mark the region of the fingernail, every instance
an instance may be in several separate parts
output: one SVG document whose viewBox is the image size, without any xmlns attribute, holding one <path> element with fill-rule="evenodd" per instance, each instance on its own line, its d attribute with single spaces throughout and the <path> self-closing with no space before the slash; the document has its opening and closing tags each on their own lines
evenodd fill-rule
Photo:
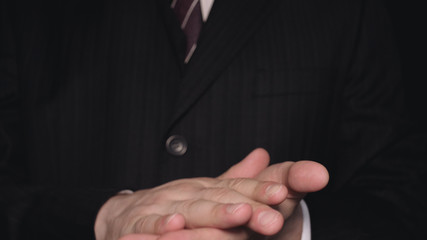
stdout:
<svg viewBox="0 0 427 240">
<path fill-rule="evenodd" d="M 244 204 L 240 203 L 241 204 L 234 204 L 228 205 L 226 209 L 227 213 L 233 214 L 234 213 L 238 211 Z"/>
<path fill-rule="evenodd" d="M 269 186 L 266 188 L 266 193 L 268 196 L 272 196 L 276 194 L 281 191 L 282 191 L 283 187 L 283 186 L 278 184 L 274 184 Z"/>
<path fill-rule="evenodd" d="M 258 221 L 261 225 L 266 226 L 270 225 L 277 221 L 279 218 L 279 214 L 275 212 L 271 211 L 262 211 L 258 216 Z"/>
</svg>

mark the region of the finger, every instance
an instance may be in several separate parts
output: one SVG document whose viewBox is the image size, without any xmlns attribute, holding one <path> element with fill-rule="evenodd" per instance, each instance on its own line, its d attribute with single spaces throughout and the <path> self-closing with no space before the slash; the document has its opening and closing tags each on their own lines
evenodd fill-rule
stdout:
<svg viewBox="0 0 427 240">
<path fill-rule="evenodd" d="M 227 228 L 232 228 L 246 224 L 250 219 L 252 215 L 252 206 L 246 203 L 224 204 L 207 200 L 198 199 L 198 200 L 181 201 L 174 204 L 173 209 L 183 215 L 185 219 L 185 227 L 188 228 L 210 227 L 226 229 Z"/>
<path fill-rule="evenodd" d="M 298 162 L 286 162 L 272 165 L 267 168 L 258 175 L 256 179 L 263 181 L 269 181 L 278 182 L 284 184 L 288 188 L 289 194 L 291 198 L 302 198 L 306 193 L 311 192 L 319 191 L 327 185 L 329 178 L 328 172 L 324 166 L 320 164 L 313 161 L 300 161 Z"/>
<path fill-rule="evenodd" d="M 285 185 L 289 192 L 286 200 L 280 205 L 280 209 L 285 219 L 287 219 L 293 212 L 295 208 L 303 197 L 309 192 L 317 191 L 323 188 L 327 185 L 329 179 L 329 175 L 325 167 L 318 163 L 311 161 L 301 161 L 299 162 L 287 162 L 271 165 L 259 174 L 256 179 L 264 181 L 272 181 L 279 182 Z"/>
<path fill-rule="evenodd" d="M 253 151 L 240 162 L 233 166 L 224 173 L 217 178 L 223 179 L 226 178 L 252 178 L 259 174 L 263 170 L 269 165 L 270 158 L 268 152 L 262 148 L 258 148 Z"/>
<path fill-rule="evenodd" d="M 283 215 L 279 212 L 277 211 L 273 211 L 269 208 L 259 208 L 254 211 L 254 212 L 252 217 L 249 222 L 247 226 L 253 231 L 260 234 L 270 236 L 275 234 L 279 232 L 282 228 L 284 223 L 284 219 Z"/>
<path fill-rule="evenodd" d="M 277 183 L 273 182 L 265 182 L 252 179 L 240 178 L 233 178 L 235 179 L 230 179 L 219 181 L 217 184 L 218 187 L 222 187 L 231 189 L 237 192 L 254 201 L 269 205 L 275 205 L 279 204 L 286 199 L 288 192 L 287 188 L 282 184 Z"/>
<path fill-rule="evenodd" d="M 173 214 L 164 216 L 154 214 L 146 216 L 140 218 L 133 224 L 133 228 L 130 233 L 135 233 L 158 234 L 162 234 L 167 232 L 176 230 L 183 229 L 185 225 L 185 221 L 184 217 L 180 214 Z"/>
<path fill-rule="evenodd" d="M 160 236 L 159 235 L 145 234 L 129 234 L 121 237 L 119 240 L 158 240 Z"/>
<path fill-rule="evenodd" d="M 310 161 L 299 161 L 292 165 L 289 170 L 289 175 L 287 180 L 290 189 L 295 192 L 305 192 L 305 193 L 318 191 L 324 188 L 327 184 L 329 180 L 329 174 L 326 168 L 322 165 L 316 162 Z"/>
<path fill-rule="evenodd" d="M 250 204 L 246 203 L 232 204 L 219 204 L 215 202 L 204 200 L 196 200 L 194 201 L 183 201 L 172 207 L 176 211 L 181 213 L 186 220 L 186 227 L 191 229 L 203 227 L 208 227 L 226 229 L 242 226 L 246 226 L 258 233 L 265 235 L 272 235 L 278 232 L 281 228 L 283 224 L 283 217 L 279 212 L 266 205 L 253 202 Z"/>
<path fill-rule="evenodd" d="M 219 240 L 217 239 L 224 240 L 244 240 L 248 239 L 250 235 L 249 231 L 245 231 L 244 229 L 240 228 L 224 230 L 213 228 L 198 228 L 196 229 L 186 229 L 168 233 L 160 236 L 159 240 Z"/>
</svg>

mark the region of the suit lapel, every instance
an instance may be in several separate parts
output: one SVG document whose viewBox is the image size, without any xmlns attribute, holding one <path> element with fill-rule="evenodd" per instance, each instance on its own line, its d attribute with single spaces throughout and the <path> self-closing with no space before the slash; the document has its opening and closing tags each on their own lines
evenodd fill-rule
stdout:
<svg viewBox="0 0 427 240">
<path fill-rule="evenodd" d="M 198 47 L 187 65 L 186 73 L 180 86 L 175 108 L 175 112 L 171 120 L 171 127 L 203 94 L 215 80 L 236 54 L 248 39 L 261 24 L 263 20 L 274 7 L 276 0 L 267 0 L 263 1 L 255 0 L 216 0 L 213 6 L 208 20 L 204 26 L 199 40 Z"/>
<path fill-rule="evenodd" d="M 185 59 L 185 50 L 186 44 L 185 35 L 181 29 L 178 21 L 173 11 L 170 6 L 172 0 L 161 1 L 155 0 L 159 6 L 158 6 L 160 13 L 163 18 L 164 23 L 168 36 L 169 34 L 169 39 L 176 58 L 177 64 L 180 68 L 181 72 L 183 73 L 185 68 L 183 59 Z"/>
</svg>

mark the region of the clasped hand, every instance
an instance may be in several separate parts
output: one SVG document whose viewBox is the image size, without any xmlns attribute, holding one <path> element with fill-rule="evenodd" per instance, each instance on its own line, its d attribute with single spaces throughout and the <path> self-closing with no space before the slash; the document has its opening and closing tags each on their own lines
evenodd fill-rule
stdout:
<svg viewBox="0 0 427 240">
<path fill-rule="evenodd" d="M 288 162 L 273 165 L 268 168 L 269 160 L 268 153 L 262 149 L 256 149 L 244 159 L 217 178 L 197 178 L 176 180 L 151 189 L 141 190 L 131 194 L 120 194 L 109 199 L 99 211 L 95 225 L 95 233 L 98 240 L 116 239 L 129 240 L 144 239 L 148 240 L 165 239 L 247 239 L 253 232 L 262 235 L 273 235 L 279 232 L 287 218 L 291 216 L 295 208 L 305 193 L 319 190 L 327 184 L 328 176 L 326 169 L 321 165 L 313 162 L 305 161 L 296 163 Z"/>
</svg>

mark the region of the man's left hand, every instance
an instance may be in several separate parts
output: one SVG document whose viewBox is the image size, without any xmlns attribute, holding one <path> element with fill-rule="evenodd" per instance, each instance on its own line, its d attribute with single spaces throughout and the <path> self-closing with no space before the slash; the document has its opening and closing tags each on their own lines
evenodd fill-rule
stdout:
<svg viewBox="0 0 427 240">
<path fill-rule="evenodd" d="M 237 178 L 251 178 L 262 181 L 271 181 L 283 184 L 288 188 L 289 194 L 285 201 L 275 207 L 284 215 L 285 223 L 281 232 L 267 239 L 276 239 L 278 240 L 287 239 L 301 239 L 302 217 L 299 201 L 308 193 L 319 191 L 325 187 L 329 180 L 328 172 L 324 166 L 318 163 L 311 161 L 285 162 L 268 166 L 270 159 L 269 154 L 263 149 L 256 149 L 244 159 L 219 177 L 224 179 Z M 183 229 L 166 233 L 162 235 L 134 234 L 124 236 L 119 240 L 189 240 L 198 239 L 207 240 L 228 239 L 232 240 L 259 239 L 246 226 L 236 228 L 230 229 L 204 228 Z M 266 239 L 264 236 L 259 236 L 260 239 Z"/>
</svg>

